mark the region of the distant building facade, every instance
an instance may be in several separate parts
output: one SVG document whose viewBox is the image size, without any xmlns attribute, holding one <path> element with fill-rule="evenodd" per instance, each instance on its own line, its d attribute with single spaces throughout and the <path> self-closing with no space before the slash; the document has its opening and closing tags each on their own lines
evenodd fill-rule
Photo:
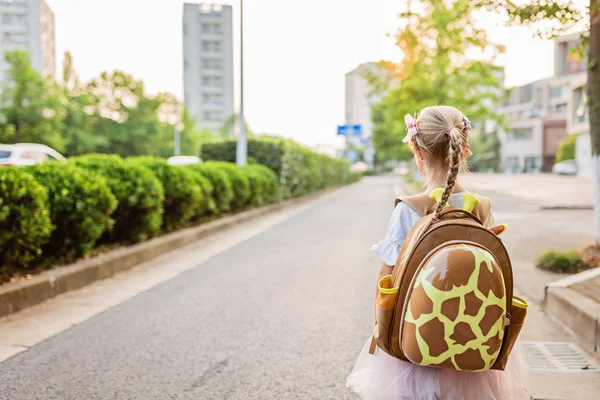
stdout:
<svg viewBox="0 0 600 400">
<path fill-rule="evenodd" d="M 362 138 L 352 137 L 347 138 L 347 145 L 359 148 L 364 148 L 364 152 L 367 163 L 372 164 L 374 155 L 372 143 L 373 126 L 372 117 L 372 106 L 382 100 L 383 94 L 372 94 L 371 86 L 367 78 L 368 74 L 372 74 L 376 75 L 381 73 L 381 69 L 376 62 L 369 62 L 360 65 L 356 68 L 345 75 L 345 125 L 354 125 L 358 124 L 362 126 Z"/>
<path fill-rule="evenodd" d="M 574 64 L 572 49 L 574 45 L 571 39 L 559 38 L 555 42 L 555 75 L 529 84 L 514 88 L 505 102 L 499 106 L 498 111 L 505 116 L 505 121 L 508 126 L 507 130 L 500 133 L 499 137 L 501 145 L 501 162 L 503 170 L 510 173 L 527 172 L 551 172 L 559 145 L 572 131 L 571 112 L 575 85 L 584 80 L 586 73 L 580 62 Z"/>
<path fill-rule="evenodd" d="M 28 51 L 31 59 L 32 67 L 45 76 L 56 77 L 55 30 L 55 21 L 53 12 L 44 0 L 0 0 L 0 85 L 8 78 L 8 64 L 4 61 L 5 53 L 16 50 Z"/>
<path fill-rule="evenodd" d="M 234 113 L 233 50 L 233 42 L 232 7 L 227 5 L 199 4 L 192 4 L 184 3 L 183 24 L 184 86 L 184 102 L 190 113 L 196 120 L 197 127 L 201 129 L 209 129 L 216 133 L 222 126 Z"/>
</svg>

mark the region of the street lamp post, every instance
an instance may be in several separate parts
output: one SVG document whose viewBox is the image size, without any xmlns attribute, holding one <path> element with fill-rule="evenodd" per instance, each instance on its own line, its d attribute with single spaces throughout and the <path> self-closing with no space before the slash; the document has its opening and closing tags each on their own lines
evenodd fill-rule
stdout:
<svg viewBox="0 0 600 400">
<path fill-rule="evenodd" d="M 239 124 L 239 135 L 237 140 L 236 155 L 237 166 L 245 166 L 247 161 L 247 141 L 244 114 L 244 57 L 243 34 L 243 0 L 240 0 L 240 109 L 238 122 Z"/>
</svg>

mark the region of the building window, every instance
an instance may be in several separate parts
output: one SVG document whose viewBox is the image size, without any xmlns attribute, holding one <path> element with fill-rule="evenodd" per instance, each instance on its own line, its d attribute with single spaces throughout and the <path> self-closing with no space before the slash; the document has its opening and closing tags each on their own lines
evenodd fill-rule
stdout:
<svg viewBox="0 0 600 400">
<path fill-rule="evenodd" d="M 204 121 L 209 121 L 218 122 L 222 121 L 222 113 L 218 111 L 204 111 L 203 115 L 204 119 Z"/>
<path fill-rule="evenodd" d="M 505 160 L 505 166 L 506 172 L 519 172 L 519 157 L 514 156 L 512 157 L 507 157 Z"/>
<path fill-rule="evenodd" d="M 585 92 L 585 88 L 581 87 L 582 88 L 578 88 L 574 91 L 573 114 L 573 123 L 583 123 L 588 121 L 588 113 L 587 96 Z"/>
<path fill-rule="evenodd" d="M 542 162 L 541 157 L 525 157 L 525 163 L 524 172 L 534 173 L 536 172 L 540 172 Z"/>
<path fill-rule="evenodd" d="M 217 59 L 203 59 L 203 68 L 205 69 L 214 70 L 218 70 L 222 69 L 222 65 L 221 60 Z"/>
<path fill-rule="evenodd" d="M 533 136 L 533 132 L 532 128 L 517 128 L 510 131 L 507 136 L 507 140 L 512 141 L 519 141 L 532 140 Z"/>
<path fill-rule="evenodd" d="M 562 89 L 561 87 L 557 87 L 555 88 L 551 88 L 550 95 L 550 97 L 554 99 L 559 98 L 562 96 Z"/>
</svg>

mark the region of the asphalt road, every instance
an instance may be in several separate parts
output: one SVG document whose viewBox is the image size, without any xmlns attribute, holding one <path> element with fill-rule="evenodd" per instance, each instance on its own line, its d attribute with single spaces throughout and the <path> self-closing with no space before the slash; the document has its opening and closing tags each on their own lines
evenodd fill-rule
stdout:
<svg viewBox="0 0 600 400">
<path fill-rule="evenodd" d="M 375 177 L 333 193 L 297 215 L 199 265 L 195 268 L 40 344 L 0 365 L 0 399 L 58 399 L 63 400 L 122 399 L 356 399 L 345 386 L 345 380 L 372 327 L 372 297 L 379 260 L 370 250 L 371 245 L 383 235 L 392 210 L 393 192 L 392 177 Z"/>
</svg>

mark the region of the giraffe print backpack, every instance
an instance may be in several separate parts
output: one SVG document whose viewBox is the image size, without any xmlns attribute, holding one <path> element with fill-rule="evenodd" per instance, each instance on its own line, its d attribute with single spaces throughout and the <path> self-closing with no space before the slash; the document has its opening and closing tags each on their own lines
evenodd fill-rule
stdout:
<svg viewBox="0 0 600 400">
<path fill-rule="evenodd" d="M 375 345 L 392 356 L 418 365 L 453 369 L 461 371 L 485 371 L 491 369 L 503 370 L 525 319 L 527 302 L 513 295 L 513 273 L 508 253 L 499 236 L 506 228 L 506 224 L 487 228 L 491 215 L 491 203 L 489 199 L 468 193 L 464 195 L 464 207 L 460 209 L 446 206 L 436 219 L 431 217 L 443 190 L 438 188 L 429 195 L 420 195 L 397 199 L 396 204 L 402 201 L 423 217 L 410 231 L 401 249 L 392 274 L 381 278 L 376 303 L 376 321 L 371 352 L 375 352 Z"/>
</svg>

